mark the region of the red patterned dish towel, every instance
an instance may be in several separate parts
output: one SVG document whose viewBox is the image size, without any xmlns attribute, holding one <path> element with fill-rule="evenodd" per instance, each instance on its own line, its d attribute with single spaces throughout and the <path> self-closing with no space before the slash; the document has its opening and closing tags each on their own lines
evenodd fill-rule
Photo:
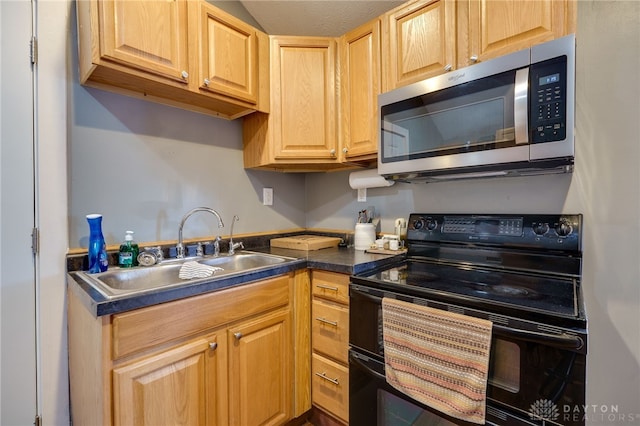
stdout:
<svg viewBox="0 0 640 426">
<path fill-rule="evenodd" d="M 382 306 L 385 364 L 387 382 L 401 392 L 426 405 L 455 418 L 479 424 L 485 424 L 485 413 L 486 391 L 491 340 L 492 322 L 485 320 L 388 298 L 383 298 Z"/>
</svg>

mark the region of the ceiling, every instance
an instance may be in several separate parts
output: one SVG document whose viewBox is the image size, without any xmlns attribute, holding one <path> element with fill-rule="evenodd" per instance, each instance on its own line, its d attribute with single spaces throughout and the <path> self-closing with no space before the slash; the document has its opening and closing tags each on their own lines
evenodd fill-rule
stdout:
<svg viewBox="0 0 640 426">
<path fill-rule="evenodd" d="M 405 2 L 394 0 L 272 0 L 239 0 L 247 11 L 259 24 L 266 33 L 274 35 L 328 36 L 337 37 Z"/>
</svg>

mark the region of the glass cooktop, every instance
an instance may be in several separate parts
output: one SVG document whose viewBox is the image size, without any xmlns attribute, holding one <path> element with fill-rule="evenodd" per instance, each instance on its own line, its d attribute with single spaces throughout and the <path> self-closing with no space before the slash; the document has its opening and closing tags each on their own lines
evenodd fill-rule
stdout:
<svg viewBox="0 0 640 426">
<path fill-rule="evenodd" d="M 574 319 L 579 319 L 583 315 L 579 311 L 578 294 L 579 288 L 576 280 L 569 278 L 558 278 L 467 267 L 463 265 L 445 265 L 415 260 L 406 260 L 395 267 L 380 271 L 375 274 L 360 278 L 382 283 L 389 288 L 421 295 L 433 295 L 442 300 L 451 300 L 481 303 L 484 307 L 491 306 L 497 313 L 503 307 Z"/>
</svg>

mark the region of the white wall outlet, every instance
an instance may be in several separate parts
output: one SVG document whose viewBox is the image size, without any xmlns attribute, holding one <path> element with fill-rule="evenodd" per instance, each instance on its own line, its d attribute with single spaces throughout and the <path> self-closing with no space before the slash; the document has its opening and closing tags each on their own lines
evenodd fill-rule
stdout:
<svg viewBox="0 0 640 426">
<path fill-rule="evenodd" d="M 273 204 L 273 188 L 265 188 L 267 187 L 263 188 L 263 205 L 268 206 L 272 206 Z"/>
<path fill-rule="evenodd" d="M 367 194 L 367 189 L 365 188 L 361 188 L 357 190 L 357 201 L 360 202 L 366 202 Z"/>
</svg>

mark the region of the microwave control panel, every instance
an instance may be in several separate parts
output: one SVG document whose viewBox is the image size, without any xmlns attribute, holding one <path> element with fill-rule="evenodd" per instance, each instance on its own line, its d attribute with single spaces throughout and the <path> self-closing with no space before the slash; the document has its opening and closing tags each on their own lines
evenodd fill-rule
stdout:
<svg viewBox="0 0 640 426">
<path fill-rule="evenodd" d="M 532 64 L 530 68 L 530 121 L 531 143 L 537 143 L 560 141 L 566 139 L 566 131 L 567 71 L 567 60 L 566 55 L 546 61 Z"/>
</svg>

